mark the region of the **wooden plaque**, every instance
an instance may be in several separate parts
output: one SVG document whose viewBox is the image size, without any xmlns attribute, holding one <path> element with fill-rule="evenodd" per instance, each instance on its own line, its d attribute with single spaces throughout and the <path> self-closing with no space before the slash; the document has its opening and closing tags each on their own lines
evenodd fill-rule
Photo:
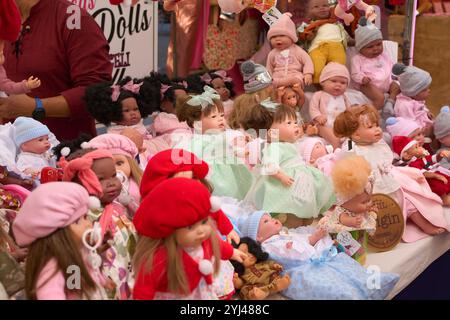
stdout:
<svg viewBox="0 0 450 320">
<path fill-rule="evenodd" d="M 399 205 L 390 197 L 384 194 L 372 194 L 372 202 L 377 206 L 378 210 L 377 217 L 377 226 L 375 234 L 373 236 L 369 236 L 368 242 L 368 246 L 371 251 L 379 252 L 391 250 L 393 248 L 399 243 L 403 234 L 405 225 L 402 211 Z"/>
</svg>

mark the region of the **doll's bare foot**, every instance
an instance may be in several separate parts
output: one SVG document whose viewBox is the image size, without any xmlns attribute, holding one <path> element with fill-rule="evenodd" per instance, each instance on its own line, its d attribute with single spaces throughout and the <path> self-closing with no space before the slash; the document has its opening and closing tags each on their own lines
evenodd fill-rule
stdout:
<svg viewBox="0 0 450 320">
<path fill-rule="evenodd" d="M 279 292 L 286 289 L 290 284 L 290 279 L 289 275 L 285 275 L 285 276 L 278 278 L 274 280 L 274 286 L 272 291 L 275 292 Z"/>
<path fill-rule="evenodd" d="M 411 220 L 425 233 L 429 235 L 437 235 L 442 233 L 446 231 L 444 228 L 435 226 L 432 224 L 422 216 L 419 212 L 414 212 L 410 217 Z"/>
<path fill-rule="evenodd" d="M 347 24 L 347 26 L 351 24 L 351 23 L 354 19 L 354 16 L 352 14 L 348 14 L 346 13 L 343 17 L 343 19 L 346 26 Z"/>
<path fill-rule="evenodd" d="M 324 229 L 317 229 L 309 238 L 309 243 L 313 246 L 321 239 L 327 235 L 329 233 Z"/>
<path fill-rule="evenodd" d="M 257 287 L 255 287 L 248 292 L 248 299 L 251 300 L 261 300 L 266 298 L 269 294 L 269 292 L 263 290 Z"/>
</svg>

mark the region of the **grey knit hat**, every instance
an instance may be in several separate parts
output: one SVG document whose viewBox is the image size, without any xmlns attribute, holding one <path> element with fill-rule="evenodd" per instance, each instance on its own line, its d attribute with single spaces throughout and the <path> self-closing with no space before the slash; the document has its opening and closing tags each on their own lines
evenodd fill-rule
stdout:
<svg viewBox="0 0 450 320">
<path fill-rule="evenodd" d="M 450 135 L 450 110 L 449 106 L 445 106 L 441 108 L 440 112 L 436 118 L 435 117 L 434 126 L 434 134 L 437 139 L 440 139 Z"/>
<path fill-rule="evenodd" d="M 416 67 L 412 66 L 405 66 L 404 64 L 396 63 L 392 69 L 392 73 L 397 77 L 400 84 L 401 93 L 409 97 L 413 97 L 429 87 L 432 81 L 431 75 L 428 72 Z"/>
<path fill-rule="evenodd" d="M 255 64 L 253 61 L 249 60 L 242 63 L 240 68 L 242 75 L 243 73 L 244 87 L 245 93 L 253 93 L 263 89 L 271 85 L 272 85 L 272 78 L 271 76 L 265 67 L 259 64 Z"/>
<path fill-rule="evenodd" d="M 361 17 L 358 23 L 358 26 L 355 32 L 355 46 L 358 52 L 370 43 L 377 40 L 382 40 L 383 38 L 381 31 L 373 24 L 364 17 Z"/>
</svg>

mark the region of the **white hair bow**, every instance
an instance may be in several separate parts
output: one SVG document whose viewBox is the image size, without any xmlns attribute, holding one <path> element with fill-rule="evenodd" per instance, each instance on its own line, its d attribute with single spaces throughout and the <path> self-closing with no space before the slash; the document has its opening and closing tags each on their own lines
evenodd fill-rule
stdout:
<svg viewBox="0 0 450 320">
<path fill-rule="evenodd" d="M 270 111 L 274 112 L 276 109 L 280 104 L 273 101 L 269 98 L 268 98 L 259 103 L 261 104 L 259 105 L 263 105 L 262 106 Z"/>
<path fill-rule="evenodd" d="M 192 106 L 201 106 L 203 110 L 205 108 L 209 105 L 213 105 L 214 103 L 213 99 L 214 100 L 220 100 L 220 96 L 217 91 L 212 88 L 208 86 L 204 86 L 204 92 L 200 95 L 194 96 L 186 103 Z"/>
</svg>

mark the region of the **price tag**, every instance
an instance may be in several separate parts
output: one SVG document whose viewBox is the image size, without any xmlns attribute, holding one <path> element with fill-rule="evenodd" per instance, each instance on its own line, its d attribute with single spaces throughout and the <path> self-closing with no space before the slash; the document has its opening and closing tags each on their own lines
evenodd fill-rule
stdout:
<svg viewBox="0 0 450 320">
<path fill-rule="evenodd" d="M 343 231 L 339 233 L 338 234 L 336 238 L 336 239 L 346 250 L 350 256 L 352 256 L 361 248 L 361 244 L 353 238 L 351 234 L 347 231 Z"/>
<path fill-rule="evenodd" d="M 282 14 L 275 6 L 273 7 L 272 7 L 268 10 L 264 14 L 262 17 L 266 23 L 270 26 L 274 24 L 282 15 Z"/>
</svg>

